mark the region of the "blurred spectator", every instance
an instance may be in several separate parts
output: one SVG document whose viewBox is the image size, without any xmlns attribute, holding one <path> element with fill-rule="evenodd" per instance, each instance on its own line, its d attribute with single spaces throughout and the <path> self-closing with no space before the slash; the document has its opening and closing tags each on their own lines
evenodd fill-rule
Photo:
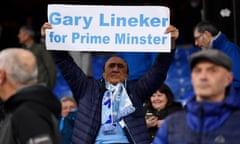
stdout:
<svg viewBox="0 0 240 144">
<path fill-rule="evenodd" d="M 161 127 L 163 120 L 164 119 L 169 115 L 177 111 L 182 109 L 182 104 L 178 102 L 175 102 L 174 99 L 173 93 L 172 93 L 170 88 L 165 84 L 162 84 L 160 88 L 151 96 L 149 101 L 146 102 L 146 111 L 145 116 L 146 122 L 151 139 L 153 140 L 156 133 L 159 127 Z"/>
<path fill-rule="evenodd" d="M 47 87 L 43 85 L 37 83 L 37 76 L 38 72 L 36 59 L 30 51 L 18 48 L 10 48 L 0 51 L 0 97 L 4 103 L 4 111 L 6 115 L 3 121 L 0 126 L 0 144 L 14 144 L 18 143 L 25 144 L 44 144 L 61 144 L 61 140 L 59 131 L 58 126 L 58 119 L 60 115 L 61 110 L 61 106 L 59 101 Z"/>
<path fill-rule="evenodd" d="M 194 29 L 194 33 L 195 45 L 205 50 L 208 49 L 215 49 L 220 51 L 224 53 L 228 56 L 229 56 L 233 64 L 232 71 L 234 75 L 233 84 L 233 85 L 239 92 L 240 94 L 240 68 L 239 64 L 240 60 L 240 47 L 236 44 L 230 41 L 226 36 L 226 35 L 219 30 L 217 28 L 214 24 L 206 21 L 202 21 L 197 24 Z"/>
<path fill-rule="evenodd" d="M 74 123 L 76 118 L 77 108 L 77 104 L 75 100 L 72 96 L 64 96 L 61 100 L 62 110 L 61 117 L 59 125 L 62 139 L 62 144 L 71 144 L 71 140 L 73 131 Z"/>
<path fill-rule="evenodd" d="M 232 66 L 230 58 L 226 55 L 220 51 L 212 49 L 207 49 L 209 50 L 200 51 L 190 56 L 191 79 L 194 89 L 194 93 L 191 99 L 188 101 L 184 110 L 177 112 L 169 116 L 164 120 L 162 125 L 159 129 L 154 139 L 153 144 L 170 144 L 168 143 L 177 144 L 197 144 L 201 143 L 216 144 L 224 143 L 227 144 L 239 144 L 240 131 L 239 130 L 240 106 L 240 101 L 239 97 L 234 90 L 231 85 L 233 78 L 231 70 Z"/>
<path fill-rule="evenodd" d="M 51 56 L 47 51 L 42 45 L 35 42 L 35 32 L 32 27 L 28 26 L 21 26 L 19 30 L 19 32 L 17 36 L 19 40 L 19 42 L 22 46 L 22 47 L 31 51 L 36 56 L 37 60 L 39 74 L 38 75 L 38 82 L 41 83 L 43 82 L 44 83 L 51 89 L 53 89 L 55 85 L 56 77 L 56 67 L 54 62 Z"/>
<path fill-rule="evenodd" d="M 62 114 L 61 115 L 63 118 L 67 116 L 69 113 L 70 112 L 76 109 L 77 109 L 77 104 L 73 97 L 71 96 L 65 96 L 61 99 L 62 109 Z"/>
</svg>

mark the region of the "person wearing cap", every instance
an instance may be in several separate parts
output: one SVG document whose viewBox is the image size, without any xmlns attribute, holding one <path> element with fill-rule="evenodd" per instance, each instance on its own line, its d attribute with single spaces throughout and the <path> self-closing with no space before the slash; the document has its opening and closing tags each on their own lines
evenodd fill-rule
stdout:
<svg viewBox="0 0 240 144">
<path fill-rule="evenodd" d="M 240 136 L 239 124 L 240 118 L 240 100 L 231 84 L 233 79 L 233 75 L 231 71 L 232 67 L 231 59 L 223 53 L 217 50 L 211 49 L 197 52 L 190 56 L 191 78 L 195 95 L 186 103 L 184 110 L 179 111 L 171 115 L 165 119 L 161 127 L 159 129 L 152 144 L 203 144 L 239 144 Z"/>
<path fill-rule="evenodd" d="M 240 95 L 240 69 L 239 65 L 240 59 L 240 47 L 236 44 L 230 41 L 226 36 L 226 35 L 219 30 L 218 30 L 216 26 L 209 22 L 205 21 L 201 21 L 195 26 L 193 34 L 194 36 L 194 44 L 199 47 L 200 47 L 204 50 L 209 49 L 216 49 L 228 55 L 232 62 L 232 71 L 234 76 L 232 84 L 237 90 Z"/>
</svg>

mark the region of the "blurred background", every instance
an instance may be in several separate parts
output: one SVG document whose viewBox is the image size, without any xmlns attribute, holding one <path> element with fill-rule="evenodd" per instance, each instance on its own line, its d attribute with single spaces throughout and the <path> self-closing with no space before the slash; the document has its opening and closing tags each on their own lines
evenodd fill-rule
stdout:
<svg viewBox="0 0 240 144">
<path fill-rule="evenodd" d="M 188 66 L 188 56 L 195 52 L 193 41 L 193 36 L 192 29 L 200 20 L 209 20 L 216 24 L 223 33 L 225 33 L 230 40 L 240 45 L 240 0 L 124 0 L 54 0 L 10 0 L 6 1 L 1 1 L 0 8 L 0 50 L 9 47 L 14 47 L 19 46 L 19 44 L 17 36 L 20 25 L 29 25 L 33 27 L 37 33 L 36 37 L 36 41 L 40 41 L 40 27 L 47 19 L 47 8 L 48 4 L 71 4 L 94 5 L 160 5 L 169 7 L 171 11 L 171 19 L 170 23 L 175 26 L 180 30 L 180 36 L 177 42 L 178 49 L 177 50 L 174 61 L 169 71 L 166 82 L 173 91 L 177 99 L 181 100 L 187 98 L 186 94 L 192 90 L 190 79 L 190 70 Z M 62 78 L 59 76 L 58 88 L 64 89 L 61 91 L 57 88 L 56 92 L 58 96 L 59 91 L 65 95 L 70 91 L 65 88 L 67 87 L 60 88 L 66 85 L 61 83 Z M 102 65 L 93 61 L 93 69 L 101 69 Z M 95 55 L 93 52 L 92 54 L 93 58 Z"/>
</svg>

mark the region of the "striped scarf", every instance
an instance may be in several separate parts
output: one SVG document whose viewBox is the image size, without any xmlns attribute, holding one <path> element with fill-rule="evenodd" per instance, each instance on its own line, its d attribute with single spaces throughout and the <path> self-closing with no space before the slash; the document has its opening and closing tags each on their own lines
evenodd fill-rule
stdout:
<svg viewBox="0 0 240 144">
<path fill-rule="evenodd" d="M 124 86 L 122 83 L 118 83 L 117 85 L 113 85 L 107 82 L 106 83 L 106 87 L 107 91 L 104 94 L 102 104 L 102 119 L 103 129 L 105 133 L 114 133 L 115 129 L 116 129 L 116 125 L 119 120 L 125 116 L 126 116 L 134 112 L 135 111 L 135 107 L 132 104 L 131 100 L 128 95 Z"/>
</svg>

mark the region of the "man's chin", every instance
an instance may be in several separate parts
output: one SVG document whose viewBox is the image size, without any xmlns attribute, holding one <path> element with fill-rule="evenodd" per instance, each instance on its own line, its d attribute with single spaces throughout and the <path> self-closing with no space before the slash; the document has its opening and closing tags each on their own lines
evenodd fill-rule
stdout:
<svg viewBox="0 0 240 144">
<path fill-rule="evenodd" d="M 114 85 L 117 85 L 115 84 L 120 83 L 120 81 L 118 80 L 112 80 L 108 82 Z"/>
</svg>

